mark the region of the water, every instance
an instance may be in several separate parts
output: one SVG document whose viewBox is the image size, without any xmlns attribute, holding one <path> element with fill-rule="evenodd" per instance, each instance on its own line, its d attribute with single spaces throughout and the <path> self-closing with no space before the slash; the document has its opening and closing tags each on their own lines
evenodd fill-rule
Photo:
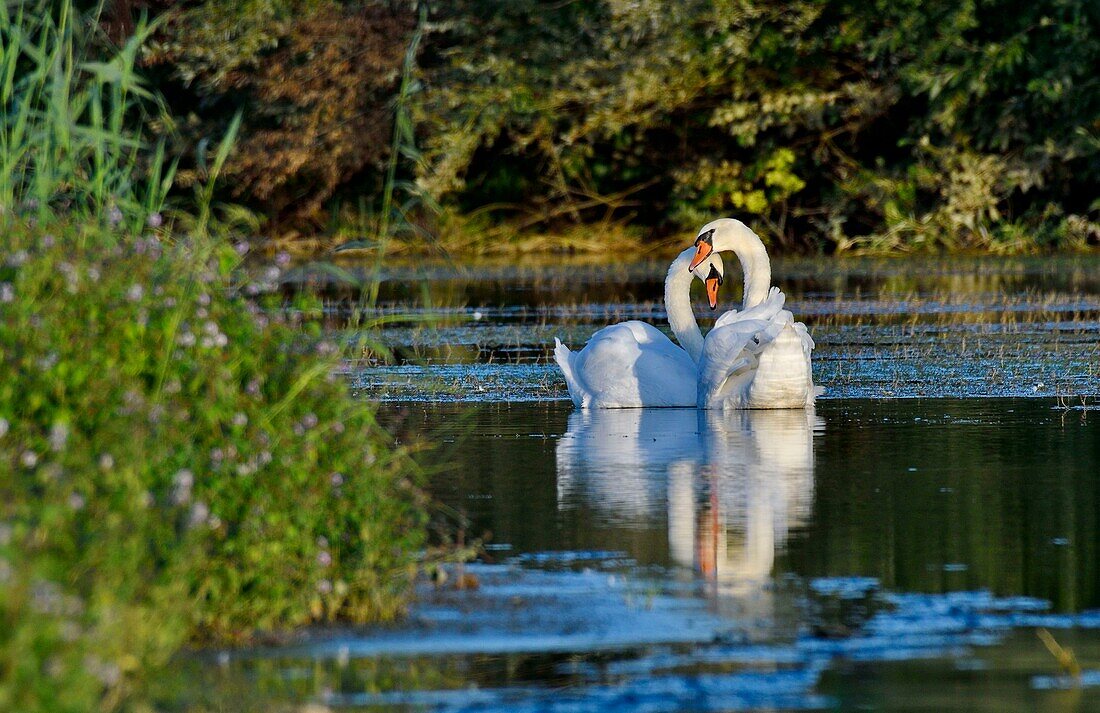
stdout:
<svg viewBox="0 0 1100 713">
<path fill-rule="evenodd" d="M 787 293 L 787 305 L 810 329 L 818 346 L 814 356 L 815 380 L 826 388 L 825 398 L 874 398 L 1100 395 L 1100 257 L 1005 259 L 810 260 L 776 262 L 774 282 Z M 348 376 L 365 397 L 390 401 L 525 401 L 567 398 L 566 390 L 551 356 L 555 336 L 576 349 L 599 327 L 627 319 L 642 319 L 663 327 L 663 281 L 667 263 L 657 261 L 633 264 L 545 264 L 465 267 L 417 266 L 384 272 L 379 313 L 387 319 L 381 342 L 398 360 L 386 366 L 374 358 L 348 367 Z M 328 311 L 334 321 L 349 308 L 348 295 L 329 285 Z M 740 298 L 736 268 L 720 294 L 721 310 L 736 305 Z M 700 285 L 694 285 L 702 328 L 708 329 L 714 315 L 705 306 Z M 317 281 L 325 274 L 307 266 L 291 274 L 292 280 Z"/>
<path fill-rule="evenodd" d="M 1100 261 L 1066 260 L 791 263 L 779 266 L 777 279 L 816 338 L 815 378 L 829 390 L 814 411 L 711 413 L 688 410 L 574 411 L 546 351 L 556 333 L 578 346 L 597 326 L 629 317 L 660 321 L 660 265 L 534 269 L 494 266 L 459 275 L 441 268 L 404 274 L 383 285 L 384 311 L 432 317 L 433 327 L 407 319 L 393 323 L 381 335 L 400 363 L 349 362 L 345 375 L 364 397 L 384 400 L 381 418 L 401 443 L 432 443 L 425 455 L 439 509 L 481 552 L 478 562 L 441 568 L 446 577 L 422 583 L 407 622 L 385 628 L 315 631 L 283 647 L 233 652 L 215 666 L 198 666 L 211 691 L 251 681 L 277 701 L 309 702 L 339 710 L 590 711 L 768 710 L 1011 711 L 1100 710 L 1100 384 Z M 1043 628 L 1072 653 L 1082 675 L 1070 677 L 1035 633 Z M 333 289 L 330 314 L 345 307 Z"/>
<path fill-rule="evenodd" d="M 767 583 L 775 566 L 805 577 L 871 575 L 892 591 L 930 591 L 988 588 L 994 592 L 1042 597 L 1066 612 L 1100 605 L 1100 582 L 1095 557 L 1100 478 L 1100 411 L 1064 411 L 1048 400 L 935 400 L 911 401 L 838 400 L 822 402 L 813 414 L 797 411 L 721 413 L 674 409 L 575 412 L 565 404 L 516 404 L 469 407 L 421 405 L 390 412 L 401 434 L 433 433 L 451 473 L 437 477 L 434 490 L 449 506 L 468 513 L 472 534 L 491 532 L 494 551 L 509 554 L 557 550 L 626 552 L 638 565 L 690 568 L 698 553 L 701 526 L 714 530 L 719 513 L 740 539 L 704 567 L 720 581 Z"/>
</svg>

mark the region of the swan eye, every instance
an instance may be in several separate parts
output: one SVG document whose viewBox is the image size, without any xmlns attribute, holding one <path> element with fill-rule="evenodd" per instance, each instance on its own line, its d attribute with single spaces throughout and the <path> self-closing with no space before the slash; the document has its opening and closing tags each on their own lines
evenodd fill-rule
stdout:
<svg viewBox="0 0 1100 713">
<path fill-rule="evenodd" d="M 713 247 L 713 239 L 714 229 L 711 229 L 699 235 L 694 243 L 695 246 L 699 246 L 700 242 L 704 242 L 709 245 Z"/>
<path fill-rule="evenodd" d="M 707 279 L 716 279 L 719 286 L 723 284 L 724 280 L 723 276 L 717 271 L 716 267 L 712 263 Z"/>
</svg>

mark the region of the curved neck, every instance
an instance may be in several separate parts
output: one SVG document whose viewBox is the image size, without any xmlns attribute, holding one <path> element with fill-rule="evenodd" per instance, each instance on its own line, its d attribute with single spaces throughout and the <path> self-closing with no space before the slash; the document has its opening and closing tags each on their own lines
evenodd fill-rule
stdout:
<svg viewBox="0 0 1100 713">
<path fill-rule="evenodd" d="M 678 341 L 694 362 L 698 363 L 702 353 L 704 340 L 693 312 L 690 297 L 690 285 L 695 275 L 687 269 L 695 253 L 695 247 L 684 251 L 673 261 L 665 280 L 665 306 L 669 324 Z"/>
<path fill-rule="evenodd" d="M 770 262 L 763 242 L 752 230 L 739 221 L 731 220 L 728 224 L 716 231 L 713 241 L 715 251 L 734 251 L 739 261 L 744 275 L 743 308 L 747 309 L 764 302 L 768 295 L 771 284 L 771 275 Z"/>
</svg>

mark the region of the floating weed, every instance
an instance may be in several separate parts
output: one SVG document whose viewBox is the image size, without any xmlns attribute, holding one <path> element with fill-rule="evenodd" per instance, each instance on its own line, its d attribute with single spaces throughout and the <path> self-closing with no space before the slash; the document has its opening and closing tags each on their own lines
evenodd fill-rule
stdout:
<svg viewBox="0 0 1100 713">
<path fill-rule="evenodd" d="M 1098 397 L 1096 364 L 1100 364 L 1100 288 L 1094 259 L 1036 261 L 993 259 L 957 262 L 835 261 L 779 263 L 776 281 L 789 291 L 789 306 L 809 327 L 815 339 L 815 377 L 826 389 L 826 397 L 849 396 L 897 397 L 999 395 Z M 402 400 L 432 399 L 484 400 L 566 398 L 565 390 L 553 364 L 550 346 L 556 337 L 577 348 L 603 325 L 634 318 L 660 324 L 665 316 L 659 298 L 665 265 L 646 263 L 596 267 L 571 264 L 541 268 L 534 266 L 441 267 L 429 265 L 385 271 L 375 318 L 385 320 L 374 333 L 382 348 L 345 363 L 344 371 L 366 397 Z M 346 299 L 317 281 L 312 283 L 326 296 L 324 323 L 338 327 Z M 290 273 L 287 280 L 304 280 L 309 273 Z M 704 331 L 710 314 L 699 308 Z M 340 268 L 355 273 L 350 263 Z"/>
<path fill-rule="evenodd" d="M 1072 649 L 1062 647 L 1048 630 L 1040 627 L 1036 630 L 1036 634 L 1039 639 L 1055 659 L 1062 672 L 1080 682 L 1082 670 Z"/>
</svg>

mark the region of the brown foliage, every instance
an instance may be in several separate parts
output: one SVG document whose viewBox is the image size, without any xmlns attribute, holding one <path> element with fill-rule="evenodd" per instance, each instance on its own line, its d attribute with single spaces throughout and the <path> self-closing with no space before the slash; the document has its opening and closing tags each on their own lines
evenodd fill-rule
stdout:
<svg viewBox="0 0 1100 713">
<path fill-rule="evenodd" d="M 158 14 L 175 5 L 178 0 L 110 0 L 103 5 L 102 12 L 99 17 L 99 25 L 101 29 L 110 40 L 116 44 L 121 44 L 132 35 L 135 28 L 135 15 L 142 13 Z"/>
<path fill-rule="evenodd" d="M 387 156 L 392 120 L 388 99 L 399 76 L 404 49 L 414 24 L 412 16 L 396 14 L 380 6 L 349 8 L 325 4 L 299 20 L 291 22 L 274 52 L 263 58 L 255 70 L 228 77 L 228 84 L 249 92 L 251 112 L 246 113 L 243 137 L 227 167 L 235 194 L 263 204 L 272 215 L 282 219 L 296 220 L 314 218 L 339 186 L 370 166 L 381 166 Z"/>
</svg>

